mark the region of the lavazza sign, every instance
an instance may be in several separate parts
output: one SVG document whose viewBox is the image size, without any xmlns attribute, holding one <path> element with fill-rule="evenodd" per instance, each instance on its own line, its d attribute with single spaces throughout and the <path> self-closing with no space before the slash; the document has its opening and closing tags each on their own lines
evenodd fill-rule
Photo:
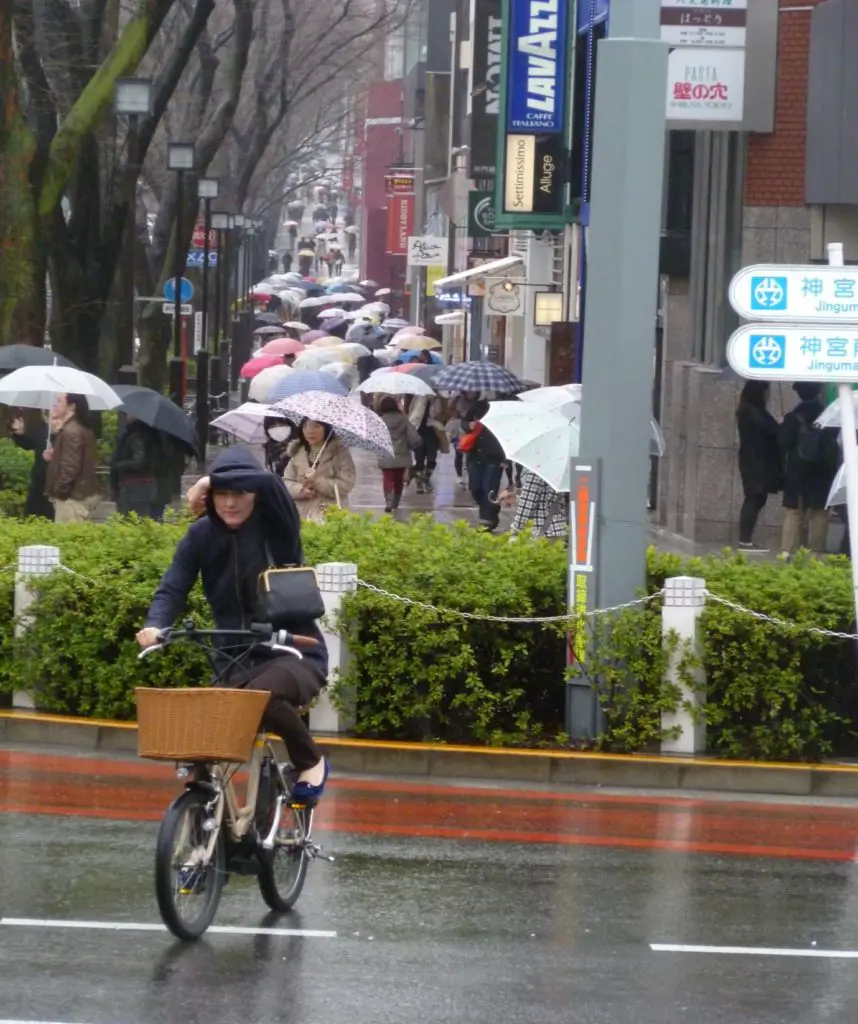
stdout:
<svg viewBox="0 0 858 1024">
<path fill-rule="evenodd" d="M 555 133 L 564 131 L 563 118 L 565 84 L 563 40 L 565 33 L 565 9 L 560 0 L 514 0 L 511 6 L 510 82 L 517 84 L 511 91 L 508 104 L 507 131 L 512 132 Z M 523 90 L 517 83 L 526 83 Z"/>
</svg>

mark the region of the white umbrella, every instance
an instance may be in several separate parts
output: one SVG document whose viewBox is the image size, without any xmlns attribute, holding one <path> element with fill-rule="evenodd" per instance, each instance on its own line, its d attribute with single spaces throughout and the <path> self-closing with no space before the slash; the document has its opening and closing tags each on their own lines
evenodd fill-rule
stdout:
<svg viewBox="0 0 858 1024">
<path fill-rule="evenodd" d="M 211 425 L 248 443 L 258 443 L 265 440 L 265 434 L 263 424 L 264 418 L 279 415 L 271 411 L 271 406 L 250 402 L 246 402 L 240 406 L 221 415 L 212 421 Z"/>
<path fill-rule="evenodd" d="M 570 419 L 577 419 L 580 414 L 581 384 L 570 384 L 558 386 L 543 387 L 524 392 L 518 396 L 519 400 L 538 406 L 542 409 L 555 412 L 566 416 Z"/>
<path fill-rule="evenodd" d="M 571 487 L 570 461 L 579 451 L 579 430 L 577 424 L 560 414 L 512 401 L 489 402 L 489 410 L 482 420 L 483 426 L 495 436 L 509 459 L 521 465 L 543 480 L 556 492 L 568 492 Z"/>
<path fill-rule="evenodd" d="M 323 310 L 318 314 L 319 319 L 332 318 L 336 318 L 341 319 L 345 317 L 346 311 L 336 307 Z"/>
<path fill-rule="evenodd" d="M 337 352 L 324 348 L 308 348 L 297 357 L 293 365 L 295 369 L 305 371 L 309 370 L 314 371 L 320 370 L 324 366 L 328 364 L 342 361 L 340 356 Z"/>
<path fill-rule="evenodd" d="M 309 326 L 299 321 L 288 321 L 283 324 L 283 327 L 288 328 L 303 333 L 310 330 Z"/>
<path fill-rule="evenodd" d="M 393 342 L 392 341 L 390 346 L 400 350 L 427 351 L 442 348 L 441 342 L 433 338 L 424 335 L 404 334 Z"/>
<path fill-rule="evenodd" d="M 520 393 L 518 397 L 520 401 L 537 406 L 547 411 L 553 411 L 565 416 L 580 426 L 581 418 L 581 403 L 582 387 L 579 383 L 553 387 L 540 388 Z M 664 435 L 657 420 L 650 418 L 650 454 L 661 457 L 665 454 L 666 446 Z"/>
<path fill-rule="evenodd" d="M 261 371 L 251 380 L 248 393 L 250 399 L 258 403 L 264 403 L 268 401 L 270 391 L 278 381 L 294 372 L 294 368 L 285 364 L 272 366 Z"/>
<path fill-rule="evenodd" d="M 364 345 L 358 342 L 345 342 L 337 347 L 339 351 L 348 352 L 354 360 L 373 354 L 370 349 Z"/>
<path fill-rule="evenodd" d="M 17 407 L 49 410 L 57 396 L 63 394 L 76 394 L 85 397 L 91 411 L 102 411 L 116 408 L 122 404 L 122 400 L 110 386 L 96 376 L 72 367 L 42 365 L 38 366 L 25 366 L 10 373 L 0 381 L 0 404 Z"/>
<path fill-rule="evenodd" d="M 381 418 L 370 410 L 346 397 L 317 391 L 295 394 L 275 403 L 275 412 L 297 423 L 306 418 L 330 425 L 335 433 L 346 446 L 360 448 L 373 454 L 392 455 L 393 451 L 389 429 Z"/>
<path fill-rule="evenodd" d="M 356 388 L 360 392 L 372 394 L 429 396 L 434 395 L 434 391 L 427 383 L 411 374 L 376 371 Z"/>
<path fill-rule="evenodd" d="M 397 343 L 401 338 L 419 336 L 425 334 L 425 328 L 414 326 L 409 326 L 398 330 L 391 339 L 390 344 L 393 345 Z"/>
</svg>

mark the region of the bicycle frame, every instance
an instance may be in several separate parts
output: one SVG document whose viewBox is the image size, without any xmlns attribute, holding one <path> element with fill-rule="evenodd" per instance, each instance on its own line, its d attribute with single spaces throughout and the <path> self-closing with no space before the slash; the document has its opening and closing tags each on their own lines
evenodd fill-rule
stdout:
<svg viewBox="0 0 858 1024">
<path fill-rule="evenodd" d="M 278 795 L 275 815 L 269 832 L 262 840 L 262 848 L 273 849 L 275 837 L 279 828 L 287 788 L 270 742 L 265 733 L 259 733 L 255 741 L 252 756 L 247 764 L 249 775 L 243 807 L 240 803 L 233 780 L 234 772 L 228 775 L 229 763 L 218 762 L 207 765 L 210 780 L 194 782 L 190 785 L 208 789 L 213 786 L 215 790 L 214 796 L 207 803 L 206 810 L 213 815 L 206 822 L 209 837 L 205 851 L 205 863 L 210 863 L 221 828 L 226 826 L 233 841 L 240 842 L 246 837 L 255 817 L 263 757 L 265 753 L 269 754 L 283 785 L 283 792 Z"/>
</svg>

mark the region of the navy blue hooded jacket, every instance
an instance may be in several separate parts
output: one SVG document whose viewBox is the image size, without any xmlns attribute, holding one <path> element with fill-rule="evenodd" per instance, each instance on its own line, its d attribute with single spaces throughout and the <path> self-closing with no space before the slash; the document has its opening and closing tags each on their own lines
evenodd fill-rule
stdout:
<svg viewBox="0 0 858 1024">
<path fill-rule="evenodd" d="M 210 472 L 211 488 L 207 503 L 207 513 L 193 524 L 178 545 L 171 564 L 162 579 L 152 601 L 146 625 L 162 629 L 171 626 L 184 611 L 188 595 L 200 575 L 217 629 L 244 629 L 253 624 L 259 574 L 273 564 L 279 566 L 304 564 L 300 535 L 300 518 L 293 500 L 280 478 L 264 470 L 250 451 L 239 447 L 223 453 L 213 462 Z M 230 529 L 215 513 L 211 492 L 218 489 L 252 492 L 257 495 L 256 507 L 250 518 L 237 530 Z M 314 665 L 326 678 L 328 657 L 321 634 L 314 620 L 308 620 L 285 624 L 292 633 L 317 637 L 320 646 L 303 650 L 305 662 Z"/>
</svg>

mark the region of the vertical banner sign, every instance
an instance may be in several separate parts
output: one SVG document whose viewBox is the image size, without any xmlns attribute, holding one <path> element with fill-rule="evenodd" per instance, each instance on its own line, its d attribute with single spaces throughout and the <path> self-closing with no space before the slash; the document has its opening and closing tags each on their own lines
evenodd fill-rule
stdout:
<svg viewBox="0 0 858 1024">
<path fill-rule="evenodd" d="M 502 86 L 503 118 L 496 156 L 502 168 L 495 198 L 498 226 L 502 228 L 559 230 L 566 222 L 566 197 L 569 174 L 569 117 L 573 52 L 570 37 L 575 25 L 573 0 L 504 0 L 505 7 Z"/>
<path fill-rule="evenodd" d="M 498 118 L 500 107 L 500 82 L 502 54 L 502 19 L 501 0 L 475 0 L 472 57 L 472 102 L 470 132 L 469 161 L 470 177 L 474 179 L 489 179 L 495 177 Z"/>
<path fill-rule="evenodd" d="M 508 133 L 552 133 L 563 134 L 566 130 L 566 61 L 568 31 L 567 22 L 568 0 L 510 0 L 509 44 L 508 48 L 506 129 Z"/>
<path fill-rule="evenodd" d="M 568 548 L 568 611 L 577 617 L 570 625 L 568 661 L 569 666 L 581 665 L 585 661 L 587 645 L 587 628 L 579 617 L 596 608 L 595 571 L 597 557 L 596 536 L 597 507 L 600 482 L 600 469 L 599 460 L 573 460 L 571 476 L 570 507 L 570 536 Z"/>
<path fill-rule="evenodd" d="M 408 251 L 408 239 L 413 233 L 414 209 L 414 196 L 405 194 L 393 194 L 388 197 L 387 254 L 407 257 Z"/>
</svg>

